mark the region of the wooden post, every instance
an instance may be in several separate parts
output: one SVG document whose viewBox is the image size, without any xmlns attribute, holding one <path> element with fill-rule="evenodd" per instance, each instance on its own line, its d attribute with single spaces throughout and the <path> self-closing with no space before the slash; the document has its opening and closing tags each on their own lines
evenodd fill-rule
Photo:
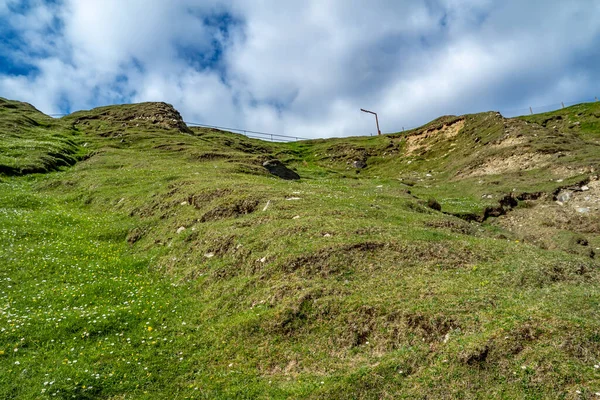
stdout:
<svg viewBox="0 0 600 400">
<path fill-rule="evenodd" d="M 530 108 L 530 112 L 533 116 L 533 111 L 531 105 Z"/>
<path fill-rule="evenodd" d="M 561 102 L 563 110 L 565 107 L 564 102 Z"/>
</svg>

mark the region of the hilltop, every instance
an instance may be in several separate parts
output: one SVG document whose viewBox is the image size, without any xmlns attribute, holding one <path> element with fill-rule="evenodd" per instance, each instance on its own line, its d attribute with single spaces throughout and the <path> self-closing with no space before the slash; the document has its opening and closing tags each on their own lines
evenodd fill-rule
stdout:
<svg viewBox="0 0 600 400">
<path fill-rule="evenodd" d="M 377 136 L 270 143 L 215 129 L 188 127 L 174 108 L 164 102 L 109 106 L 52 119 L 25 103 L 0 99 L 0 282 L 0 397 L 169 398 L 592 398 L 600 391 L 600 342 L 597 300 L 600 293 L 600 179 L 600 103 L 583 104 L 544 114 L 508 119 L 496 112 L 442 117 L 414 130 Z M 288 181 L 272 174 L 263 164 L 274 159 L 301 177 Z"/>
</svg>

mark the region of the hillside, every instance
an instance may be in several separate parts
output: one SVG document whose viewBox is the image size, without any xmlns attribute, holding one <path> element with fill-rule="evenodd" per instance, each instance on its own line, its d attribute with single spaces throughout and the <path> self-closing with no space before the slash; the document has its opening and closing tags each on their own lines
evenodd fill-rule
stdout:
<svg viewBox="0 0 600 400">
<path fill-rule="evenodd" d="M 599 271 L 600 233 L 600 103 L 581 104 L 551 113 L 508 119 L 495 112 L 443 117 L 415 130 L 379 136 L 269 143 L 218 130 L 187 127 L 176 110 L 164 102 L 109 106 L 52 119 L 27 104 L 0 99 L 0 398 L 326 398 L 595 398 L 600 390 Z M 273 175 L 262 164 L 275 158 L 301 177 L 289 181 Z"/>
</svg>

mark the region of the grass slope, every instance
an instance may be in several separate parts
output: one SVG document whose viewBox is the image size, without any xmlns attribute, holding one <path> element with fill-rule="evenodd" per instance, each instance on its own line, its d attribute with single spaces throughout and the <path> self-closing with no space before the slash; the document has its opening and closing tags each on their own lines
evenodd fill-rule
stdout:
<svg viewBox="0 0 600 400">
<path fill-rule="evenodd" d="M 48 122 L 48 127 L 36 133 L 25 125 L 11 140 L 40 140 L 48 133 L 74 138 L 83 161 L 55 173 L 0 177 L 0 372 L 1 398 L 432 398 L 593 398 L 600 389 L 600 337 L 597 309 L 600 288 L 598 262 L 587 250 L 600 247 L 597 209 L 577 216 L 578 226 L 561 227 L 563 236 L 553 247 L 528 238 L 536 232 L 514 229 L 501 217 L 470 223 L 453 215 L 480 214 L 511 192 L 517 204 L 514 215 L 555 207 L 553 193 L 587 178 L 595 196 L 592 176 L 599 166 L 595 128 L 598 104 L 581 105 L 552 115 L 507 120 L 494 113 L 441 118 L 415 131 L 378 137 L 318 140 L 284 144 L 267 143 L 220 131 L 187 128 L 176 111 L 162 102 L 99 108 Z M 260 164 L 271 157 L 279 159 L 300 173 L 300 181 L 284 181 L 268 174 Z M 547 119 L 558 116 L 566 123 L 577 116 L 580 125 L 548 126 Z M 32 111 L 1 113 L 3 126 Z M 427 198 L 437 199 L 442 213 L 426 207 Z M 516 199 L 522 193 L 538 193 L 537 200 Z M 368 164 L 363 170 L 351 167 L 357 159 Z"/>
<path fill-rule="evenodd" d="M 29 104 L 12 101 L 0 98 L 0 173 L 7 175 L 17 175 L 52 171 L 60 167 L 74 164 L 81 152 L 77 144 L 77 136 L 72 131 L 65 129 L 61 123 L 57 123 L 54 119 L 43 114 Z"/>
</svg>

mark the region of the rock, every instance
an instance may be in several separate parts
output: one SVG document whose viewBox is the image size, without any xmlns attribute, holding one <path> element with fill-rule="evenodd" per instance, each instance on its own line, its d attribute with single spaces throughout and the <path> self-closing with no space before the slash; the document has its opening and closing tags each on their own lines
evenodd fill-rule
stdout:
<svg viewBox="0 0 600 400">
<path fill-rule="evenodd" d="M 207 252 L 209 253 L 205 253 L 204 256 L 204 257 L 209 258 L 215 257 L 213 256 L 216 255 L 212 252 Z"/>
<path fill-rule="evenodd" d="M 186 201 L 184 201 L 180 203 L 181 206 L 185 206 L 190 204 Z"/>
<path fill-rule="evenodd" d="M 290 197 L 285 199 L 288 201 L 294 201 L 299 200 L 302 198 L 296 197 Z"/>
<path fill-rule="evenodd" d="M 352 162 L 352 166 L 357 169 L 362 169 L 366 168 L 367 165 L 365 161 L 361 160 L 356 160 Z"/>
<path fill-rule="evenodd" d="M 331 237 L 332 235 L 328 233 L 327 233 L 322 236 L 324 237 Z"/>
<path fill-rule="evenodd" d="M 290 169 L 285 166 L 281 161 L 274 159 L 275 160 L 270 160 L 263 163 L 263 167 L 265 167 L 271 174 L 279 177 L 286 180 L 296 180 L 301 178 L 297 173 Z"/>
<path fill-rule="evenodd" d="M 576 212 L 583 213 L 588 213 L 590 212 L 590 208 L 586 207 L 582 207 L 575 209 L 578 211 Z"/>
<path fill-rule="evenodd" d="M 568 191 L 562 191 L 564 192 L 560 192 L 557 197 L 557 201 L 561 203 L 565 203 L 569 201 L 572 197 L 572 192 Z"/>
<path fill-rule="evenodd" d="M 178 228 L 176 232 L 178 234 L 179 234 L 186 230 L 186 228 L 182 226 Z"/>
<path fill-rule="evenodd" d="M 301 216 L 297 215 L 292 218 L 293 219 L 299 219 L 300 217 Z"/>
<path fill-rule="evenodd" d="M 581 189 L 581 191 L 588 191 L 590 190 L 588 186 L 583 186 L 579 189 Z"/>
</svg>

